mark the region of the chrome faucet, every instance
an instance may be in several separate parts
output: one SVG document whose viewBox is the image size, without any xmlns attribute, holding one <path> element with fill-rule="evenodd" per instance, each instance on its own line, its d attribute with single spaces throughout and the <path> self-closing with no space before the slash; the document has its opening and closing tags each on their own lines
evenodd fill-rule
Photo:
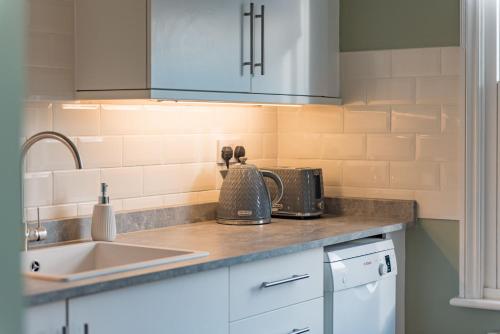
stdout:
<svg viewBox="0 0 500 334">
<path fill-rule="evenodd" d="M 24 195 L 24 176 L 25 170 L 24 165 L 26 154 L 33 145 L 42 140 L 49 139 L 53 139 L 58 141 L 65 145 L 72 154 L 77 169 L 82 169 L 82 162 L 76 146 L 68 137 L 60 133 L 51 131 L 45 131 L 36 134 L 27 139 L 25 143 L 22 145 L 21 152 L 21 204 L 22 211 L 21 216 L 24 227 L 24 246 L 25 252 L 28 248 L 28 242 L 33 241 L 40 241 L 46 239 L 47 235 L 47 230 L 41 226 L 39 215 L 39 211 L 37 209 L 38 220 L 38 224 L 36 228 L 30 228 L 25 218 Z"/>
</svg>

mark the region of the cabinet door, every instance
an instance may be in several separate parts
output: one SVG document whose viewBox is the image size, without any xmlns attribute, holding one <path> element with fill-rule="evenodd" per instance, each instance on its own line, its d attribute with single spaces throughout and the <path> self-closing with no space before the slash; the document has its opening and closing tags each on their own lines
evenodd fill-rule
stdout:
<svg viewBox="0 0 500 334">
<path fill-rule="evenodd" d="M 339 97 L 338 48 L 338 39 L 339 9 L 338 0 L 257 0 L 256 5 L 256 14 L 260 15 L 264 5 L 264 30 L 262 35 L 262 17 L 255 17 L 255 60 L 257 64 L 263 62 L 263 75 L 260 67 L 256 67 L 254 76 L 252 80 L 252 93 Z"/>
<path fill-rule="evenodd" d="M 153 334 L 180 334 L 207 333 L 228 334 L 228 268 L 214 270 L 165 280 L 160 282 L 137 286 L 69 300 L 69 325 L 71 334 L 107 334 L 111 333 L 130 334 L 144 333 Z"/>
<path fill-rule="evenodd" d="M 250 54 L 249 32 L 250 28 L 250 17 L 243 14 L 249 10 L 249 2 L 245 0 L 151 0 L 150 36 L 151 54 L 151 88 L 158 89 L 215 91 L 224 92 L 249 92 L 251 80 L 248 66 L 243 66 L 243 61 L 248 61 Z"/>
<path fill-rule="evenodd" d="M 66 301 L 53 303 L 27 308 L 24 317 L 24 334 L 65 334 L 66 318 Z"/>
</svg>

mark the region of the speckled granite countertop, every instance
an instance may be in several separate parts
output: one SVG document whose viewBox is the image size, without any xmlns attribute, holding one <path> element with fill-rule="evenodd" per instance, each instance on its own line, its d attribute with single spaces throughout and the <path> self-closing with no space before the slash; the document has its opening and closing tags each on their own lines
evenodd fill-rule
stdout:
<svg viewBox="0 0 500 334">
<path fill-rule="evenodd" d="M 341 216 L 326 216 L 319 219 L 303 220 L 274 219 L 272 224 L 261 226 L 229 226 L 216 224 L 214 221 L 180 225 L 164 228 L 122 234 L 117 238 L 117 242 L 173 248 L 191 249 L 210 252 L 208 256 L 192 260 L 127 272 L 103 276 L 96 278 L 72 282 L 52 282 L 25 278 L 24 296 L 26 305 L 37 305 L 106 291 L 165 279 L 178 276 L 296 252 L 381 234 L 393 232 L 404 229 L 406 225 L 414 222 L 414 218 L 379 218 L 372 216 Z"/>
</svg>

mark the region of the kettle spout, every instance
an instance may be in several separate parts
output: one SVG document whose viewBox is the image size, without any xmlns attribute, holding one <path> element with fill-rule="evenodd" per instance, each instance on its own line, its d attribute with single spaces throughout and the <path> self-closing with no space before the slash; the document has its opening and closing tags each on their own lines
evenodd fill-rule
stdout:
<svg viewBox="0 0 500 334">
<path fill-rule="evenodd" d="M 223 178 L 223 179 L 227 176 L 228 170 L 226 169 L 222 170 L 220 170 L 220 173 Z"/>
</svg>

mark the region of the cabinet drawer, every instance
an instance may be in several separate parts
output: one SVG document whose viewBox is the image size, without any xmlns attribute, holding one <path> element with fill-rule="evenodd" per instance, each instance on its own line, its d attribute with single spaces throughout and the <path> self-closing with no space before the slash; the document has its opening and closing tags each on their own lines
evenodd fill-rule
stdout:
<svg viewBox="0 0 500 334">
<path fill-rule="evenodd" d="M 323 293 L 323 249 L 319 248 L 307 251 L 239 265 L 230 267 L 230 320 L 233 321 L 312 299 L 322 297 Z"/>
<path fill-rule="evenodd" d="M 323 298 L 319 298 L 313 300 L 301 303 L 284 308 L 259 315 L 249 318 L 234 322 L 230 324 L 230 334 L 254 334 L 258 333 L 269 334 L 323 334 Z"/>
</svg>

